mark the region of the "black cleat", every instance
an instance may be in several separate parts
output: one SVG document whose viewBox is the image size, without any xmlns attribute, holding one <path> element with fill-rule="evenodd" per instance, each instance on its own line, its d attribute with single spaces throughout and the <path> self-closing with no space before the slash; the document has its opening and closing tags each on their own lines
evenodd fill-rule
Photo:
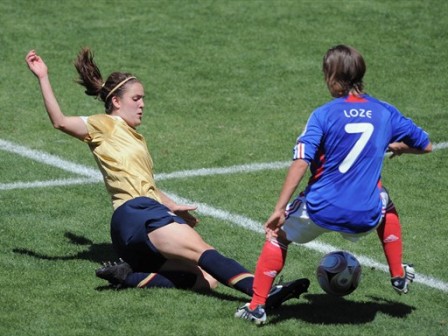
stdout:
<svg viewBox="0 0 448 336">
<path fill-rule="evenodd" d="M 131 266 L 120 258 L 118 262 L 113 263 L 109 261 L 103 263 L 103 267 L 96 270 L 96 276 L 109 282 L 112 287 L 118 288 L 116 289 L 123 287 L 125 279 L 129 274 L 133 272 Z"/>
<path fill-rule="evenodd" d="M 272 287 L 265 304 L 266 309 L 273 309 L 277 308 L 284 302 L 290 299 L 295 298 L 299 298 L 302 293 L 306 293 L 310 284 L 310 280 L 306 278 L 302 278 L 290 282 L 284 283 L 280 283 Z"/>
</svg>

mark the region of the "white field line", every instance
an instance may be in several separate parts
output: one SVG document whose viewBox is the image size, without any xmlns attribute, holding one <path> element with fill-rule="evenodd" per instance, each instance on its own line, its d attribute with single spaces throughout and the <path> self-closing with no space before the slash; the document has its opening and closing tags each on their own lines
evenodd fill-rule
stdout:
<svg viewBox="0 0 448 336">
<path fill-rule="evenodd" d="M 95 183 L 103 180 L 97 170 L 67 161 L 56 156 L 43 152 L 34 150 L 0 139 L 0 149 L 49 165 L 83 176 L 84 178 L 61 179 L 57 180 L 29 182 L 20 182 L 4 184 L 0 184 L 0 190 L 22 189 L 27 188 L 54 186 L 60 186 L 87 183 Z M 291 162 L 278 162 L 274 163 L 262 163 L 221 168 L 189 170 L 157 175 L 155 179 L 160 180 L 172 178 L 182 178 L 198 176 L 204 176 L 220 174 L 245 173 L 255 171 L 271 169 L 280 169 L 288 167 Z M 168 195 L 177 202 L 185 204 L 196 204 L 198 207 L 198 212 L 204 215 L 220 219 L 259 233 L 263 233 L 262 224 L 249 218 L 212 207 L 204 203 L 196 203 L 173 194 Z M 448 293 L 448 284 L 435 278 L 419 274 L 414 281 Z M 324 254 L 338 249 L 337 247 L 327 244 L 315 241 L 303 245 L 303 246 Z M 357 255 L 357 257 L 363 265 L 388 272 L 387 266 L 365 256 Z M 448 148 L 448 143 L 441 143 L 432 145 L 434 150 Z"/>
<path fill-rule="evenodd" d="M 19 155 L 50 166 L 56 167 L 75 174 L 80 175 L 91 178 L 97 178 L 99 182 L 102 180 L 101 175 L 97 169 L 90 168 L 85 166 L 68 161 L 61 158 L 57 156 L 46 153 L 41 151 L 35 150 L 0 139 L 0 150 L 2 150 Z"/>
<path fill-rule="evenodd" d="M 99 182 L 103 180 L 97 169 L 88 167 L 65 160 L 55 155 L 36 150 L 32 150 L 26 147 L 4 140 L 0 139 L 0 149 L 9 152 L 58 168 L 62 169 L 69 172 L 87 177 L 84 181 L 87 183 Z M 169 173 L 158 173 L 155 177 L 158 181 L 176 178 L 184 178 L 225 174 L 245 173 L 266 170 L 272 170 L 281 169 L 289 167 L 291 161 L 286 161 L 282 162 L 261 163 L 238 165 L 221 168 L 203 168 L 195 170 L 186 170 Z M 51 180 L 47 182 L 43 181 L 39 182 L 20 182 L 16 183 L 0 184 L 0 190 L 18 189 L 38 186 L 42 187 L 55 185 Z M 433 149 L 436 150 L 448 148 L 448 142 L 433 144 Z M 74 184 L 73 179 L 67 179 L 67 184 Z M 63 179 L 57 181 L 57 185 L 61 185 Z"/>
<path fill-rule="evenodd" d="M 201 176 L 218 175 L 226 174 L 245 173 L 258 171 L 265 170 L 272 170 L 285 168 L 289 167 L 291 161 L 285 162 L 258 163 L 252 164 L 238 165 L 222 168 L 203 168 L 195 170 L 187 170 L 170 173 L 165 173 L 157 174 L 156 177 L 157 180 L 163 180 L 175 178 L 184 178 Z"/>
<path fill-rule="evenodd" d="M 0 184 L 0 190 L 26 189 L 49 187 L 64 186 L 82 184 L 94 183 L 98 183 L 100 181 L 95 178 L 71 178 L 67 179 L 57 179 L 46 181 L 23 182 L 19 182 L 9 183 Z"/>
<path fill-rule="evenodd" d="M 433 146 L 433 150 L 437 150 L 444 149 L 448 148 L 448 142 L 445 142 L 441 143 L 434 143 Z"/>
</svg>

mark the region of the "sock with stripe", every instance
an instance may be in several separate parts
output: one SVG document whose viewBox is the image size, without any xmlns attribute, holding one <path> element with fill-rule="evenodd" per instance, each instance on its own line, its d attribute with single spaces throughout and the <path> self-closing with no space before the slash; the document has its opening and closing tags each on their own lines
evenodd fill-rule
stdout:
<svg viewBox="0 0 448 336">
<path fill-rule="evenodd" d="M 233 259 L 224 256 L 214 249 L 204 251 L 197 264 L 204 270 L 221 283 L 225 285 L 236 289 L 252 297 L 253 275 L 249 271 Z"/>
</svg>

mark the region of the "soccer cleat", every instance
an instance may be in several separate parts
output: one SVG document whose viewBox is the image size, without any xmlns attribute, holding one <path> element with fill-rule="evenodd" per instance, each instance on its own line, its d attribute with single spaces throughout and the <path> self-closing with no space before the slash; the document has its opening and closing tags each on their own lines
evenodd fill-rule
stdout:
<svg viewBox="0 0 448 336">
<path fill-rule="evenodd" d="M 113 263 L 109 261 L 103 263 L 103 267 L 96 270 L 96 276 L 100 278 L 109 281 L 110 285 L 118 289 L 119 288 L 123 287 L 124 282 L 126 278 L 132 271 L 131 266 L 120 258 L 118 262 Z"/>
<path fill-rule="evenodd" d="M 401 295 L 402 294 L 407 294 L 409 291 L 409 284 L 414 281 L 415 275 L 415 271 L 412 264 L 403 264 L 404 276 L 402 277 L 396 277 L 391 279 L 391 282 L 393 287 L 395 291 Z"/>
<path fill-rule="evenodd" d="M 277 308 L 284 302 L 292 298 L 299 298 L 301 294 L 307 292 L 310 282 L 308 278 L 302 278 L 290 282 L 284 283 L 280 280 L 280 282 L 272 287 L 265 304 L 266 309 L 270 309 Z"/>
<path fill-rule="evenodd" d="M 244 319 L 254 323 L 257 325 L 261 325 L 265 323 L 266 321 L 266 315 L 265 311 L 261 305 L 258 305 L 254 310 L 250 310 L 249 306 L 250 304 L 251 303 L 246 303 L 245 305 L 237 309 L 237 310 L 234 316 L 238 318 Z"/>
</svg>

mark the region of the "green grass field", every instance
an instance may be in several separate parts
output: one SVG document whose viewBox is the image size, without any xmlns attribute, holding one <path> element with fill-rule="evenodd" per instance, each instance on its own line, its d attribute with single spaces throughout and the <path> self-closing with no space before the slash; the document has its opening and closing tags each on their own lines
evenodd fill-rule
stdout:
<svg viewBox="0 0 448 336">
<path fill-rule="evenodd" d="M 4 0 L 0 2 L 0 336 L 49 335 L 323 335 L 448 335 L 448 269 L 446 265 L 448 161 L 447 108 L 448 1 L 442 0 L 418 1 L 361 1 L 205 0 L 189 1 L 100 1 Z M 36 49 L 49 66 L 52 83 L 62 109 L 67 115 L 89 115 L 104 112 L 100 103 L 84 94 L 82 88 L 74 82 L 77 76 L 72 62 L 82 46 L 91 46 L 104 76 L 115 70 L 131 71 L 144 82 L 146 90 L 145 117 L 139 131 L 145 136 L 153 156 L 159 187 L 173 196 L 200 205 L 197 215 L 202 219 L 198 230 L 209 244 L 253 270 L 264 239 L 259 229 L 272 211 L 282 184 L 294 142 L 312 110 L 330 99 L 321 74 L 321 59 L 327 48 L 340 43 L 351 44 L 362 52 L 367 62 L 366 91 L 393 104 L 428 131 L 437 150 L 427 156 L 405 156 L 385 161 L 383 179 L 400 212 L 403 226 L 404 259 L 415 264 L 418 277 L 408 296 L 397 296 L 391 288 L 382 250 L 375 234 L 354 245 L 330 234 L 309 247 L 291 246 L 283 278 L 309 277 L 312 281 L 308 294 L 269 314 L 269 324 L 261 328 L 233 318 L 235 308 L 248 300 L 244 295 L 222 285 L 212 296 L 177 290 L 111 290 L 93 274 L 101 261 L 115 258 L 109 239 L 109 220 L 113 210 L 103 184 L 98 181 L 95 163 L 86 145 L 51 128 L 35 79 L 23 60 L 29 49 Z M 338 301 L 324 294 L 315 281 L 315 269 L 325 246 L 351 251 L 363 261 L 363 279 L 357 291 Z M 255 163 L 274 165 L 255 171 Z"/>
</svg>

